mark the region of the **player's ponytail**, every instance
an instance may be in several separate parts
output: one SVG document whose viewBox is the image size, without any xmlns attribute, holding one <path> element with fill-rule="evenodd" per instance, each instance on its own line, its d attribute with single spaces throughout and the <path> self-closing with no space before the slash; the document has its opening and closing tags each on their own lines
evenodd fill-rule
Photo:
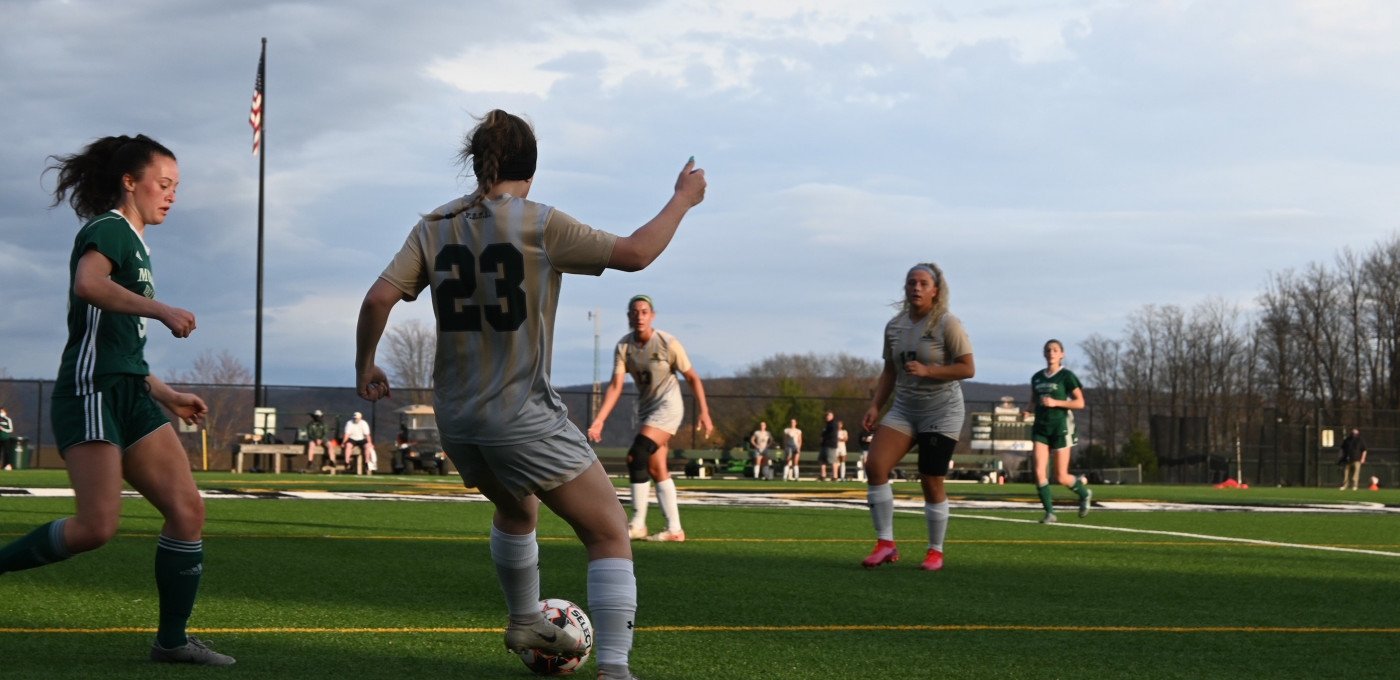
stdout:
<svg viewBox="0 0 1400 680">
<path fill-rule="evenodd" d="M 127 136 L 107 136 L 94 141 L 77 154 L 48 157 L 55 163 L 45 169 L 45 173 L 55 169 L 58 173 L 58 180 L 50 207 L 55 207 L 66 199 L 73 208 L 78 217 L 84 221 L 115 208 L 121 203 L 124 193 L 122 179 L 126 174 L 139 179 L 156 153 L 175 160 L 175 155 L 165 146 L 145 135 Z"/>
<path fill-rule="evenodd" d="M 532 128 L 522 118 L 498 109 L 489 112 L 479 119 L 477 124 L 466 136 L 458 158 L 464 166 L 469 164 L 478 184 L 476 193 L 467 207 L 477 206 L 493 186 L 501 182 L 531 179 L 535 174 L 537 158 L 537 144 Z"/>
</svg>

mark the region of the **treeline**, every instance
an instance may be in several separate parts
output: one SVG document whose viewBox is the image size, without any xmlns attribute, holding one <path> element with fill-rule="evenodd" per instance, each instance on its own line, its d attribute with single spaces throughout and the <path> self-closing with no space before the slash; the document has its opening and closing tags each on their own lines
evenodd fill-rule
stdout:
<svg viewBox="0 0 1400 680">
<path fill-rule="evenodd" d="M 1209 447 L 1224 454 L 1264 423 L 1311 423 L 1320 417 L 1323 425 L 1366 425 L 1379 413 L 1400 408 L 1400 237 L 1393 236 L 1362 255 L 1346 248 L 1329 263 L 1314 263 L 1301 271 L 1288 270 L 1272 275 L 1250 311 L 1222 299 L 1208 300 L 1188 310 L 1174 305 L 1147 305 L 1131 315 L 1120 338 L 1091 335 L 1081 345 L 1095 421 L 1093 436 L 1111 452 L 1120 452 L 1133 433 L 1146 433 L 1150 416 L 1206 417 L 1209 423 Z"/>
</svg>

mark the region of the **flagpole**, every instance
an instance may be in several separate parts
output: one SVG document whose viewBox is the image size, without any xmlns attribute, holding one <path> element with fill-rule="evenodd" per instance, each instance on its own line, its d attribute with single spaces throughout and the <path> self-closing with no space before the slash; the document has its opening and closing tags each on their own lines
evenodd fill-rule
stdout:
<svg viewBox="0 0 1400 680">
<path fill-rule="evenodd" d="M 265 133 L 266 107 L 266 88 L 265 65 L 267 39 L 263 37 L 260 61 L 260 78 L 263 92 L 259 131 L 262 141 L 259 146 L 259 170 L 256 297 L 255 342 L 255 407 L 265 407 L 262 374 L 263 307 L 264 291 L 263 283 L 264 277 L 264 184 L 266 153 Z"/>
</svg>

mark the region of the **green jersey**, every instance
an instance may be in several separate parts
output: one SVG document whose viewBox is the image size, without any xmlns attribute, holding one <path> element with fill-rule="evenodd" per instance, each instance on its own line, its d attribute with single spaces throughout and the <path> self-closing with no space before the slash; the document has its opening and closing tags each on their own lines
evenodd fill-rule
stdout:
<svg viewBox="0 0 1400 680">
<path fill-rule="evenodd" d="M 148 247 L 132 225 L 118 211 L 114 210 L 95 217 L 80 229 L 76 237 L 70 260 L 70 284 L 67 323 L 68 335 L 55 386 L 55 396 L 81 396 L 97 393 L 106 378 L 123 374 L 147 376 L 150 369 L 144 358 L 145 319 L 138 316 L 104 311 L 78 298 L 72 290 L 78 261 L 90 250 L 97 250 L 112 263 L 111 280 L 126 289 L 153 300 L 155 293 Z"/>
<path fill-rule="evenodd" d="M 1081 389 L 1082 385 L 1077 377 L 1068 369 L 1062 368 L 1052 375 L 1047 375 L 1045 370 L 1038 371 L 1031 377 L 1031 385 L 1034 396 L 1035 408 L 1035 420 L 1037 426 L 1048 426 L 1055 429 L 1064 429 L 1068 427 L 1068 409 L 1044 407 L 1041 403 L 1041 399 L 1047 396 L 1056 400 L 1068 400 L 1075 389 Z"/>
</svg>

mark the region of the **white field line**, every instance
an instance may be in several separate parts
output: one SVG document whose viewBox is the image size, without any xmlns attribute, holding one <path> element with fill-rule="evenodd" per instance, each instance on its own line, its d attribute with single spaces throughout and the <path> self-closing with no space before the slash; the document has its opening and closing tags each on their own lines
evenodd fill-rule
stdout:
<svg viewBox="0 0 1400 680">
<path fill-rule="evenodd" d="M 1058 524 L 1046 525 L 1054 529 L 1083 529 L 1166 536 L 1184 538 L 1275 547 L 1338 552 L 1400 558 L 1400 552 L 1395 552 L 1354 548 L 1282 542 L 1173 531 L 1139 529 L 1083 524 Z M 1017 523 L 1038 524 L 1038 520 L 986 516 L 958 513 L 952 516 L 959 518 Z M 907 514 L 916 514 L 912 511 L 903 510 Z M 922 510 L 916 513 L 922 515 Z"/>
</svg>

